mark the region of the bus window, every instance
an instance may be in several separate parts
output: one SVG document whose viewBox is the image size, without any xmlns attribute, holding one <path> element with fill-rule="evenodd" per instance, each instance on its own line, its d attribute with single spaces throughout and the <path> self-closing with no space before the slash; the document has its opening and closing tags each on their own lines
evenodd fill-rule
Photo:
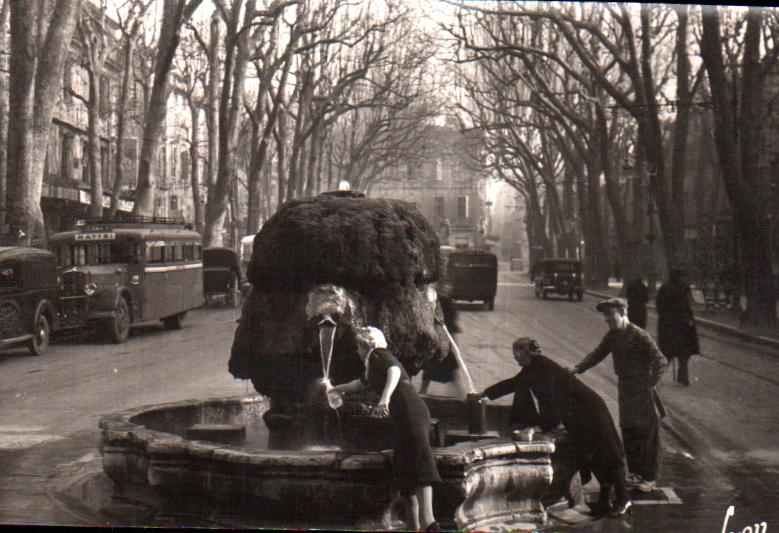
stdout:
<svg viewBox="0 0 779 533">
<path fill-rule="evenodd" d="M 164 262 L 169 263 L 171 263 L 175 261 L 175 246 L 172 245 L 168 245 L 163 248 L 165 248 L 164 257 Z"/>
<path fill-rule="evenodd" d="M 111 254 L 110 245 L 106 243 L 101 243 L 96 245 L 96 254 L 94 264 L 104 264 L 111 263 Z"/>
<path fill-rule="evenodd" d="M 186 261 L 192 261 L 194 258 L 194 245 L 190 244 L 186 244 L 182 246 L 183 250 L 183 260 Z"/>
<path fill-rule="evenodd" d="M 202 257 L 202 250 L 201 245 L 195 245 L 194 253 L 194 257 L 196 260 L 200 260 Z"/>
<path fill-rule="evenodd" d="M 183 246 L 180 244 L 176 244 L 175 247 L 175 259 L 178 263 L 179 262 L 183 261 Z"/>
<path fill-rule="evenodd" d="M 146 252 L 146 263 L 163 263 L 163 246 L 151 246 L 147 245 Z"/>
</svg>

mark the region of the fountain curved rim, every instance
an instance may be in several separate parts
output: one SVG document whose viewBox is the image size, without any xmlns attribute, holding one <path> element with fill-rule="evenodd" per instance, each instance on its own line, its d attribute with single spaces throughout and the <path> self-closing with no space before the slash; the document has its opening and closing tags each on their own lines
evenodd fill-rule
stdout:
<svg viewBox="0 0 779 533">
<path fill-rule="evenodd" d="M 148 452 L 163 452 L 182 447 L 197 451 L 199 455 L 211 452 L 224 461 L 246 463 L 250 457 L 264 456 L 269 464 L 277 462 L 279 458 L 297 455 L 307 458 L 307 464 L 314 466 L 317 462 L 324 466 L 330 463 L 341 463 L 344 456 L 359 457 L 363 462 L 385 462 L 392 454 L 392 449 L 377 451 L 310 450 L 245 449 L 239 446 L 199 440 L 190 440 L 176 434 L 149 428 L 131 419 L 144 414 L 169 410 L 210 405 L 255 405 L 267 400 L 261 395 L 251 396 L 242 395 L 201 399 L 191 399 L 136 407 L 104 415 L 99 422 L 104 442 L 126 438 L 138 443 L 146 442 Z M 462 466 L 494 457 L 505 456 L 513 452 L 524 455 L 551 455 L 555 449 L 554 443 L 546 440 L 526 442 L 513 440 L 508 437 L 474 442 L 462 442 L 450 446 L 433 448 L 437 461 L 454 466 Z"/>
</svg>

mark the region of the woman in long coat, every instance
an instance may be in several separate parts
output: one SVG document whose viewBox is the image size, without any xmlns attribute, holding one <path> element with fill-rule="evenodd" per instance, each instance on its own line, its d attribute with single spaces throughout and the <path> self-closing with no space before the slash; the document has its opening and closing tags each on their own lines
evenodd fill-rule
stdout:
<svg viewBox="0 0 779 533">
<path fill-rule="evenodd" d="M 689 385 L 688 365 L 690 357 L 695 354 L 699 353 L 699 345 L 696 327 L 691 305 L 691 293 L 683 270 L 675 269 L 670 272 L 668 281 L 661 286 L 656 297 L 656 307 L 658 315 L 658 347 L 669 360 L 678 359 L 678 368 L 675 381 L 684 385 Z"/>
<path fill-rule="evenodd" d="M 334 387 L 335 392 L 350 392 L 368 388 L 380 396 L 372 415 L 381 418 L 389 417 L 394 429 L 395 438 L 394 459 L 395 481 L 401 495 L 406 501 L 407 525 L 410 529 L 419 530 L 421 525 L 425 531 L 437 531 L 441 528 L 434 518 L 432 484 L 441 481 L 430 443 L 430 415 L 427 406 L 417 392 L 402 365 L 387 348 L 387 344 L 382 331 L 374 327 L 358 328 L 356 337 L 358 354 L 365 366 L 365 374 L 359 379 Z"/>
</svg>

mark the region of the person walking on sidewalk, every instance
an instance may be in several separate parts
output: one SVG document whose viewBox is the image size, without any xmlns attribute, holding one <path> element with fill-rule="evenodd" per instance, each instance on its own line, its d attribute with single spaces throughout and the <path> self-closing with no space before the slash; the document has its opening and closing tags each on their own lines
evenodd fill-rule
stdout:
<svg viewBox="0 0 779 533">
<path fill-rule="evenodd" d="M 596 309 L 603 315 L 610 328 L 598 346 L 570 371 L 579 374 L 598 364 L 612 353 L 614 371 L 618 378 L 618 397 L 620 425 L 629 469 L 628 482 L 643 492 L 650 492 L 654 489 L 659 468 L 659 421 L 666 414 L 655 389 L 667 367 L 668 362 L 647 332 L 631 323 L 626 315 L 626 303 L 621 298 L 612 298 L 598 303 Z"/>
<path fill-rule="evenodd" d="M 620 515 L 625 514 L 632 504 L 627 496 L 626 483 L 625 455 L 622 443 L 608 408 L 602 398 L 594 391 L 569 373 L 561 366 L 544 355 L 537 341 L 528 337 L 520 337 L 513 342 L 512 348 L 515 360 L 522 370 L 514 376 L 496 383 L 477 395 L 494 399 L 513 393 L 514 397 L 510 421 L 514 427 L 539 426 L 545 432 L 553 431 L 562 423 L 567 431 L 576 452 L 576 463 L 584 484 L 593 473 L 600 483 L 600 496 L 596 509 Z M 568 486 L 577 469 L 572 469 L 569 474 L 558 480 L 556 470 L 551 493 L 544 499 L 553 501 L 568 493 Z M 613 507 L 610 501 L 611 487 L 615 489 L 616 502 Z M 531 392 L 538 403 L 538 411 L 535 406 Z"/>
<path fill-rule="evenodd" d="M 678 359 L 678 368 L 675 378 L 677 382 L 685 386 L 689 385 L 689 373 L 688 369 L 689 361 L 692 355 L 699 353 L 699 342 L 691 304 L 691 292 L 686 280 L 685 272 L 679 268 L 669 272 L 669 279 L 659 289 L 656 299 L 656 308 L 658 316 L 658 345 L 662 352 L 671 360 Z"/>
<path fill-rule="evenodd" d="M 646 329 L 647 317 L 647 305 L 649 298 L 648 288 L 641 278 L 637 278 L 629 283 L 626 288 L 626 295 L 628 307 L 627 311 L 630 322 L 643 329 Z"/>
</svg>

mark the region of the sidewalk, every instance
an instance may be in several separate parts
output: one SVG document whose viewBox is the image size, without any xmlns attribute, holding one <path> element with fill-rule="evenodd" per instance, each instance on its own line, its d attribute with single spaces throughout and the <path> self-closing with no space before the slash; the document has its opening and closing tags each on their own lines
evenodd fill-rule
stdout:
<svg viewBox="0 0 779 533">
<path fill-rule="evenodd" d="M 739 337 L 746 340 L 779 349 L 779 328 L 758 328 L 741 326 L 738 322 L 738 317 L 734 316 L 729 309 L 706 309 L 704 305 L 694 301 L 692 307 L 696 322 L 699 327 L 704 327 L 724 333 Z M 608 290 L 585 290 L 587 294 L 597 297 L 608 298 L 620 295 L 623 283 L 610 279 Z M 650 310 L 655 311 L 654 301 L 650 300 L 647 306 Z"/>
</svg>

